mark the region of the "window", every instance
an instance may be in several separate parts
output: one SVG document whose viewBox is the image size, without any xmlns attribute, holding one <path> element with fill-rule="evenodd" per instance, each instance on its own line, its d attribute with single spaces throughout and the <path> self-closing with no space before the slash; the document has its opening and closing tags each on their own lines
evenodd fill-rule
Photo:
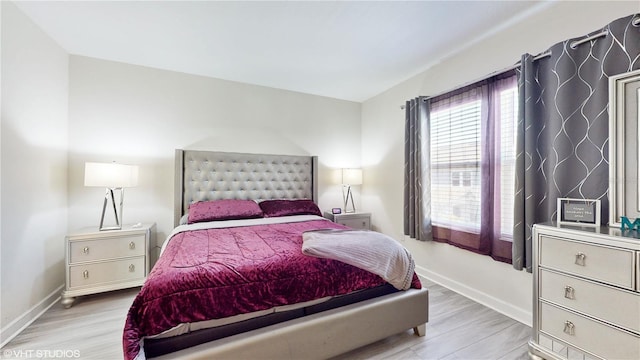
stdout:
<svg viewBox="0 0 640 360">
<path fill-rule="evenodd" d="M 474 172 L 468 171 L 453 171 L 451 174 L 451 185 L 455 187 L 461 186 L 464 187 L 470 187 L 472 183 L 471 180 L 474 174 Z"/>
<path fill-rule="evenodd" d="M 510 259 L 513 219 L 515 177 L 515 133 L 517 117 L 517 87 L 515 75 L 510 75 L 500 79 L 494 78 L 433 99 L 429 102 L 429 151 L 431 187 L 431 217 L 434 240 L 447 242 L 478 252 L 494 255 L 493 248 L 500 248 L 497 259 Z"/>
</svg>

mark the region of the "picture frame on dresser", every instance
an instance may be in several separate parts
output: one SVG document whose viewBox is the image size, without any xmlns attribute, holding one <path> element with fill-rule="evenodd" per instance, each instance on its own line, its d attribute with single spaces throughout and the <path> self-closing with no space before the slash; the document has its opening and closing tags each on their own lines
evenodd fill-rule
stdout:
<svg viewBox="0 0 640 360">
<path fill-rule="evenodd" d="M 601 205 L 600 200 L 587 199 L 557 198 L 557 224 L 562 225 L 571 225 L 590 226 L 595 227 L 600 226 L 601 218 Z"/>
<path fill-rule="evenodd" d="M 640 129 L 637 125 L 640 121 L 640 69 L 610 77 L 609 82 L 609 202 L 609 227 L 621 227 L 621 215 L 631 219 L 640 217 L 640 166 L 638 166 L 640 158 Z"/>
</svg>

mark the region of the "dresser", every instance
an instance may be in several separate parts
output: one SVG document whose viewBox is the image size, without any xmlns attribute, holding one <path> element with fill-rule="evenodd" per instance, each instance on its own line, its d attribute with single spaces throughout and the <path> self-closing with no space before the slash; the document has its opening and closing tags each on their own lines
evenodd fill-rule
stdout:
<svg viewBox="0 0 640 360">
<path fill-rule="evenodd" d="M 324 217 L 336 223 L 338 223 L 354 229 L 363 230 L 370 230 L 371 214 L 369 213 L 350 213 L 334 214 L 330 212 L 325 212 Z"/>
<path fill-rule="evenodd" d="M 65 288 L 62 294 L 62 304 L 67 308 L 71 307 L 76 297 L 91 294 L 133 287 L 142 285 L 157 258 L 156 227 L 155 223 L 148 224 L 126 225 L 120 230 L 98 231 L 96 227 L 84 228 L 69 234 L 65 237 L 66 247 L 66 264 L 65 268 L 66 276 Z"/>
<path fill-rule="evenodd" d="M 530 356 L 535 359 L 640 359 L 640 238 L 639 232 L 605 227 L 594 228 L 563 225 L 559 227 L 552 223 L 534 225 L 533 232 L 533 336 L 529 343 Z"/>
</svg>

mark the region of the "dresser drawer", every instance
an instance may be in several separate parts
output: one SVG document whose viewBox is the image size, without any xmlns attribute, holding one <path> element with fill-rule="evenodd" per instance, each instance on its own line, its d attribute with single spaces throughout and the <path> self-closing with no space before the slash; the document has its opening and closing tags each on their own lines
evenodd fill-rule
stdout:
<svg viewBox="0 0 640 360">
<path fill-rule="evenodd" d="M 115 259 L 119 258 L 144 255 L 146 253 L 145 246 L 145 235 L 133 235 L 131 236 L 125 236 L 92 240 L 73 241 L 69 243 L 70 249 L 70 264 L 80 262 L 98 260 Z"/>
<path fill-rule="evenodd" d="M 135 258 L 75 265 L 69 267 L 69 289 L 78 287 L 132 281 L 140 278 L 141 285 L 145 277 L 145 256 Z"/>
<path fill-rule="evenodd" d="M 636 253 L 636 286 L 635 290 L 638 292 L 640 292 L 640 251 L 639 251 L 637 252 Z"/>
<path fill-rule="evenodd" d="M 632 335 L 628 333 L 576 314 L 545 303 L 540 303 L 540 308 L 541 332 L 566 342 L 600 357 L 607 359 L 640 359 L 640 337 Z"/>
<path fill-rule="evenodd" d="M 569 276 L 545 270 L 540 270 L 539 284 L 540 298 L 572 309 L 606 321 L 618 326 L 640 333 L 640 293 L 634 293 Z"/>
<path fill-rule="evenodd" d="M 572 241 L 541 235 L 540 239 L 540 249 L 539 258 L 540 266 L 554 269 L 589 278 L 633 290 L 635 286 L 634 281 L 634 252 L 630 250 L 593 245 L 577 241 Z"/>
</svg>

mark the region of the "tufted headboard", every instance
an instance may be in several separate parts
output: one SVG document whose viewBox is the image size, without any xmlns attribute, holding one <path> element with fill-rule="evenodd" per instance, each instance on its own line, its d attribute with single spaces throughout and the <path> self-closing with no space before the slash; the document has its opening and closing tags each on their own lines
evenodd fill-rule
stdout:
<svg viewBox="0 0 640 360">
<path fill-rule="evenodd" d="M 199 201 L 226 199 L 249 199 L 257 201 L 271 199 L 312 199 L 317 202 L 317 194 L 318 165 L 316 156 L 303 156 L 250 154 L 188 150 L 176 149 L 175 154 L 175 187 L 174 226 L 178 225 L 180 219 L 187 211 L 190 204 Z"/>
</svg>

